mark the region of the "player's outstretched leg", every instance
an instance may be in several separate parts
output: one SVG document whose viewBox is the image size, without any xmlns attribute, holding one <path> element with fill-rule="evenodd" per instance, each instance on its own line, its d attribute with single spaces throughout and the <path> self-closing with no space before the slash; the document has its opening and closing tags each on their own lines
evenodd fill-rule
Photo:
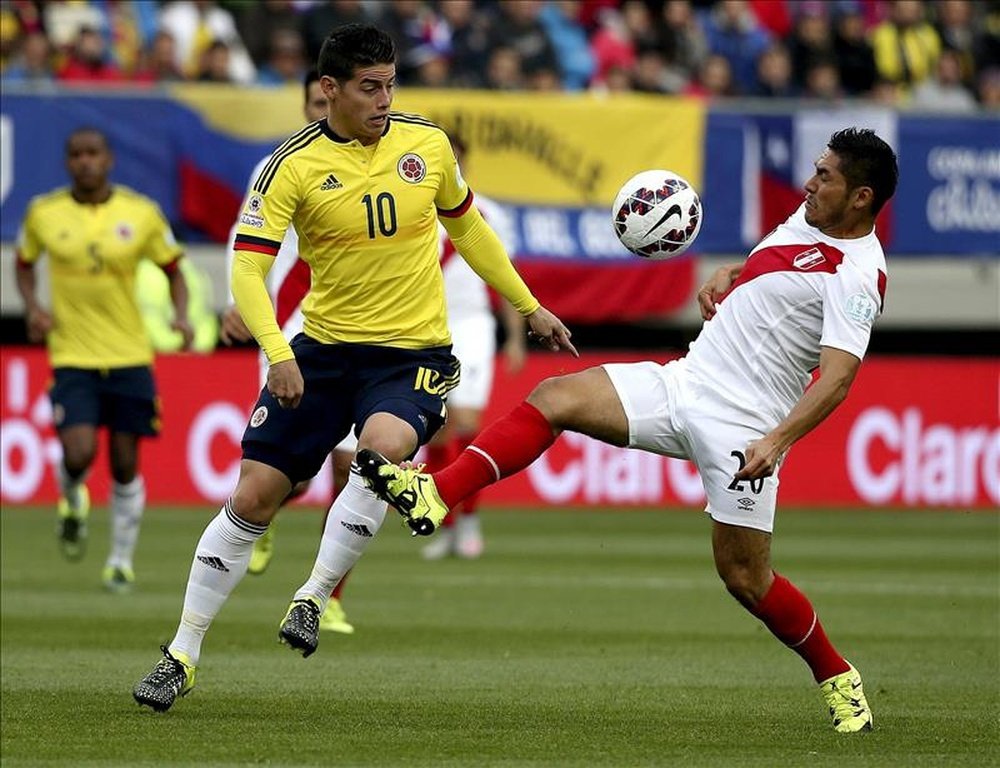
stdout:
<svg viewBox="0 0 1000 768">
<path fill-rule="evenodd" d="M 318 644 L 319 622 L 323 609 L 320 604 L 309 598 L 293 600 L 279 626 L 278 638 L 280 642 L 302 652 L 302 657 L 306 658 L 316 651 Z"/>
<path fill-rule="evenodd" d="M 160 647 L 163 657 L 156 663 L 151 671 L 136 684 L 133 690 L 133 696 L 138 704 L 148 706 L 159 712 L 163 712 L 170 708 L 178 696 L 186 696 L 193 688 L 195 683 L 196 669 L 185 655 L 177 652 L 173 653 L 165 645 Z"/>
<path fill-rule="evenodd" d="M 431 476 L 423 473 L 421 468 L 403 468 L 396 465 L 374 450 L 362 449 L 356 454 L 359 471 L 366 484 L 379 498 L 393 506 L 403 515 L 415 535 L 431 535 L 448 513 L 448 509 L 438 494 Z"/>
<path fill-rule="evenodd" d="M 860 675 L 852 664 L 848 671 L 834 676 L 820 683 L 820 689 L 828 705 L 835 730 L 842 733 L 848 733 L 871 730 L 873 726 L 873 716 L 865 696 Z"/>
</svg>

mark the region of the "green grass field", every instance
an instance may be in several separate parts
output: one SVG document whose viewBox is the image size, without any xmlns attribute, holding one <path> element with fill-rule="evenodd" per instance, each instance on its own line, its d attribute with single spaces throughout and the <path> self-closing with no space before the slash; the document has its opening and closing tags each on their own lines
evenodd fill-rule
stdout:
<svg viewBox="0 0 1000 768">
<path fill-rule="evenodd" d="M 148 510 L 137 560 L 138 588 L 131 596 L 105 595 L 98 584 L 108 532 L 104 510 L 94 512 L 89 557 L 78 565 L 60 560 L 49 511 L 5 508 L 2 513 L 2 762 L 4 766 L 277 766 L 979 766 L 1000 764 L 1000 517 L 991 513 L 779 512 L 775 552 L 777 567 L 810 594 L 832 638 L 863 672 L 877 724 L 874 733 L 849 736 L 835 734 L 806 667 L 725 594 L 714 573 L 708 544 L 709 524 L 698 512 L 486 512 L 487 556 L 477 562 L 422 563 L 415 541 L 391 517 L 345 590 L 345 606 L 358 631 L 353 636 L 323 635 L 318 653 L 306 660 L 276 643 L 276 629 L 291 593 L 308 574 L 318 541 L 319 512 L 294 510 L 278 520 L 277 554 L 267 575 L 246 578 L 217 620 L 205 644 L 197 689 L 162 716 L 136 706 L 129 693 L 174 631 L 194 544 L 211 510 Z"/>
</svg>

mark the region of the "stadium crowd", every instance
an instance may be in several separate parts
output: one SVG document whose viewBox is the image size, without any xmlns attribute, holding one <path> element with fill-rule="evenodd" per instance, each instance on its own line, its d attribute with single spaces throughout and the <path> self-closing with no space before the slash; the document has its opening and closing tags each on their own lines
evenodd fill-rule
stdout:
<svg viewBox="0 0 1000 768">
<path fill-rule="evenodd" d="M 351 21 L 369 21 L 385 27 L 400 45 L 399 81 L 406 86 L 481 88 L 499 90 L 593 90 L 695 95 L 711 99 L 734 97 L 802 98 L 831 101 L 858 96 L 897 106 L 961 112 L 1000 108 L 1000 2 L 960 0 L 693 0 L 279 0 L 247 1 L 179 0 L 158 3 L 151 0 L 0 0 L 0 72 L 4 83 L 148 84 L 188 81 L 267 85 L 298 84 L 331 27 Z"/>
</svg>

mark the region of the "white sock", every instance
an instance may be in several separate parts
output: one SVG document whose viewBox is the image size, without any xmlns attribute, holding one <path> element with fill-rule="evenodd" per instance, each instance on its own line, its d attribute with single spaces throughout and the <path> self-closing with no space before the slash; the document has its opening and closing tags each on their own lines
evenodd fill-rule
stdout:
<svg viewBox="0 0 1000 768">
<path fill-rule="evenodd" d="M 349 480 L 331 507 L 326 523 L 317 558 L 310 577 L 294 595 L 295 600 L 310 598 L 314 600 L 324 609 L 333 589 L 358 560 L 379 529 L 385 517 L 387 506 L 367 487 L 353 465 Z"/>
<path fill-rule="evenodd" d="M 84 483 L 88 474 L 86 470 L 80 474 L 78 478 L 71 478 L 65 466 L 64 462 L 61 460 L 57 462 L 57 478 L 61 495 L 66 498 L 70 506 L 74 510 L 78 510 L 81 503 L 79 492 L 80 488 Z"/>
<path fill-rule="evenodd" d="M 210 625 L 230 594 L 246 573 L 254 542 L 267 530 L 267 526 L 255 525 L 240 518 L 233 512 L 230 498 L 216 517 L 209 523 L 197 545 L 188 581 L 180 623 L 176 634 L 169 646 L 169 651 L 185 654 L 193 666 L 198 662 L 202 640 Z"/>
<path fill-rule="evenodd" d="M 138 539 L 145 501 L 145 486 L 141 476 L 137 476 L 130 482 L 124 485 L 113 481 L 112 488 L 111 511 L 111 547 L 106 566 L 132 568 L 133 556 Z"/>
</svg>

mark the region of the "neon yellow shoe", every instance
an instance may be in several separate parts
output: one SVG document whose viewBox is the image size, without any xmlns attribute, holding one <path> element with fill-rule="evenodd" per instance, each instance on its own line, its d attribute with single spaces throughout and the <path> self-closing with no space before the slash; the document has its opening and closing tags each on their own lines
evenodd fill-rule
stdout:
<svg viewBox="0 0 1000 768">
<path fill-rule="evenodd" d="M 826 700 L 836 732 L 847 733 L 871 730 L 873 726 L 873 716 L 864 694 L 860 674 L 851 665 L 849 670 L 826 680 L 820 683 L 820 688 Z"/>
<path fill-rule="evenodd" d="M 274 545 L 274 526 L 273 521 L 268 527 L 264 534 L 259 537 L 254 544 L 248 567 L 248 573 L 255 575 L 259 575 L 264 573 L 268 567 L 273 555 Z"/>
<path fill-rule="evenodd" d="M 133 696 L 138 704 L 149 706 L 158 712 L 163 712 L 170 708 L 178 696 L 186 696 L 195 686 L 196 669 L 187 656 L 181 653 L 172 653 L 165 645 L 160 647 L 163 656 L 149 673 L 136 684 L 133 690 Z"/>
<path fill-rule="evenodd" d="M 83 558 L 86 551 L 87 529 L 87 521 L 91 507 L 89 493 L 86 485 L 80 485 L 78 492 L 79 505 L 75 508 L 71 506 L 68 499 L 60 496 L 58 503 L 58 515 L 57 532 L 60 548 L 65 558 L 71 561 L 77 561 Z"/>
<path fill-rule="evenodd" d="M 353 626 L 347 621 L 345 612 L 339 600 L 331 597 L 328 602 L 324 611 L 320 618 L 319 627 L 320 631 L 325 631 L 336 632 L 346 634 L 353 634 L 355 630 Z"/>
<path fill-rule="evenodd" d="M 102 572 L 102 582 L 105 589 L 110 592 L 117 594 L 124 594 L 130 592 L 135 582 L 135 577 L 133 569 L 127 566 L 115 566 L 107 565 Z"/>
<path fill-rule="evenodd" d="M 396 508 L 405 518 L 414 535 L 431 535 L 447 515 L 449 510 L 438 494 L 433 478 L 423 472 L 423 465 L 412 468 L 402 468 L 390 462 L 378 452 L 368 449 L 363 449 L 358 452 L 356 459 L 362 477 L 370 489 L 380 498 Z"/>
</svg>

